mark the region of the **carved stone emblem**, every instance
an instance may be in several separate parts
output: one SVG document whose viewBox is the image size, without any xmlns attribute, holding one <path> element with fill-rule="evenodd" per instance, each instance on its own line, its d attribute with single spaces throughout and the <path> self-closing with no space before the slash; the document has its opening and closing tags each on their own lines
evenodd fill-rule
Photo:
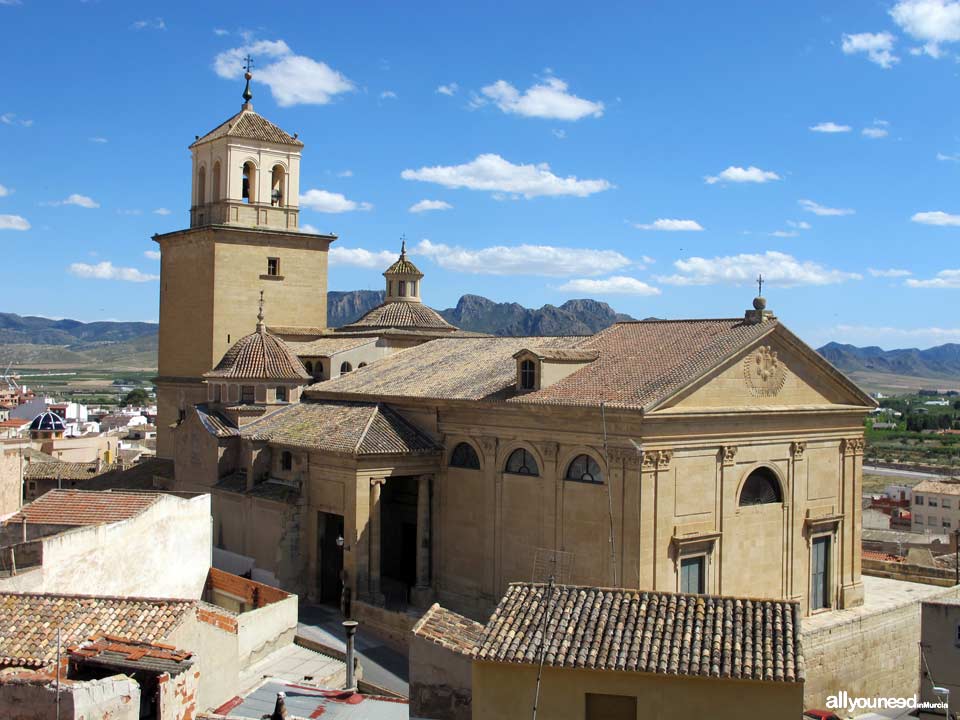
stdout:
<svg viewBox="0 0 960 720">
<path fill-rule="evenodd" d="M 777 353 L 768 346 L 762 346 L 750 354 L 744 361 L 744 374 L 746 384 L 752 395 L 759 397 L 765 397 L 774 396 L 779 393 L 783 386 L 786 378 L 786 369 L 783 362 L 779 360 Z"/>
<path fill-rule="evenodd" d="M 791 448 L 794 459 L 798 461 L 804 459 L 804 454 L 806 447 L 806 441 L 797 441 L 792 443 Z"/>
<path fill-rule="evenodd" d="M 668 468 L 672 459 L 673 450 L 657 450 L 643 453 L 642 469 L 647 470 L 664 470 Z"/>
<path fill-rule="evenodd" d="M 738 450 L 738 446 L 728 445 L 726 446 L 722 446 L 720 452 L 722 463 L 725 465 L 733 465 Z"/>
<path fill-rule="evenodd" d="M 842 440 L 842 452 L 846 455 L 858 455 L 863 453 L 864 449 L 864 438 L 860 437 L 858 438 L 850 438 Z"/>
</svg>

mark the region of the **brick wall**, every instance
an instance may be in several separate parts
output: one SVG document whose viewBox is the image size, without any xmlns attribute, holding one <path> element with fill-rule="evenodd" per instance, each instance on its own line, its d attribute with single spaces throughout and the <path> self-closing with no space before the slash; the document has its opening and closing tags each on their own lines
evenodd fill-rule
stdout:
<svg viewBox="0 0 960 720">
<path fill-rule="evenodd" d="M 238 631 L 238 626 L 236 617 L 210 609 L 202 607 L 197 607 L 196 616 L 199 621 L 236 635 Z"/>
</svg>

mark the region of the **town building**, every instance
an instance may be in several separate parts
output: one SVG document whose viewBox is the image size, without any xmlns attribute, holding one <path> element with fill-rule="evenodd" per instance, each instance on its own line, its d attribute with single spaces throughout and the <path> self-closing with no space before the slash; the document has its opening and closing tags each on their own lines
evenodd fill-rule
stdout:
<svg viewBox="0 0 960 720">
<path fill-rule="evenodd" d="M 913 487 L 912 494 L 912 528 L 914 532 L 941 534 L 948 534 L 960 529 L 960 479 L 951 481 L 945 478 L 941 480 L 925 480 Z"/>
</svg>

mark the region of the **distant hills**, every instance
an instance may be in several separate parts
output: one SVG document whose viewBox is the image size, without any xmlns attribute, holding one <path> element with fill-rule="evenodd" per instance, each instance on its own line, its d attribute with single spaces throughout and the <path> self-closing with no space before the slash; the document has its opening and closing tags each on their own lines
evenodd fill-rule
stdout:
<svg viewBox="0 0 960 720">
<path fill-rule="evenodd" d="M 838 368 L 848 373 L 876 373 L 951 381 L 960 384 L 960 344 L 950 343 L 923 350 L 911 349 L 884 350 L 876 346 L 862 347 L 832 342 L 820 348 L 818 352 Z"/>
</svg>

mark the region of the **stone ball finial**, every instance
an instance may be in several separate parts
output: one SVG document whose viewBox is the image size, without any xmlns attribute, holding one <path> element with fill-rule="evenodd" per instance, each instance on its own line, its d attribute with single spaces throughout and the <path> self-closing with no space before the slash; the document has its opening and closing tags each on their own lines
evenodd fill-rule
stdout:
<svg viewBox="0 0 960 720">
<path fill-rule="evenodd" d="M 763 311 L 766 307 L 766 299 L 760 296 L 756 297 L 753 301 L 753 306 L 755 310 L 759 311 Z"/>
</svg>

